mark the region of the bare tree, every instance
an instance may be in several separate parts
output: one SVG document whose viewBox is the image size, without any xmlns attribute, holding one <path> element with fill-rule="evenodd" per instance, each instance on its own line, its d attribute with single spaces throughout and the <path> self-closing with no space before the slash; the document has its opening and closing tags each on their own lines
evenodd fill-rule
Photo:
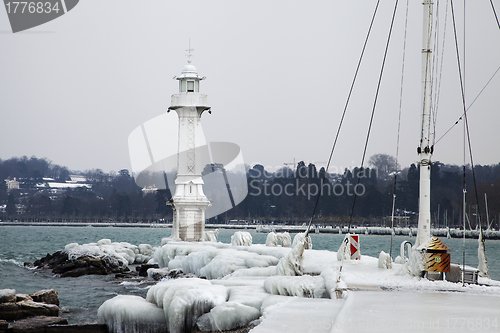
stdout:
<svg viewBox="0 0 500 333">
<path fill-rule="evenodd" d="M 369 159 L 369 163 L 373 168 L 377 169 L 378 175 L 379 178 L 386 179 L 388 178 L 390 174 L 396 172 L 400 167 L 395 158 L 387 154 L 374 154 Z"/>
</svg>

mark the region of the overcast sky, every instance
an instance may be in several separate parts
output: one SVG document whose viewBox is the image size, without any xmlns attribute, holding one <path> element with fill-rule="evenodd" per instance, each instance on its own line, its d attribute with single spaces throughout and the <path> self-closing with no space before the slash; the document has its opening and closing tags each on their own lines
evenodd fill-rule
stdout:
<svg viewBox="0 0 500 333">
<path fill-rule="evenodd" d="M 205 78 L 200 91 L 207 94 L 212 114 L 203 114 L 202 121 L 207 141 L 228 141 L 240 145 L 246 164 L 260 163 L 270 168 L 302 160 L 322 166 L 327 161 L 375 5 L 376 0 L 326 1 L 249 1 L 82 0 L 73 10 L 53 21 L 21 33 L 12 34 L 5 10 L 0 7 L 0 159 L 18 156 L 43 157 L 74 170 L 100 168 L 106 171 L 130 168 L 127 139 L 134 128 L 166 111 L 170 104 L 170 96 L 178 91 L 177 81 L 171 78 L 180 73 L 185 64 L 189 38 L 194 51 L 193 64 Z M 382 0 L 330 171 L 360 164 L 393 7 L 394 1 Z M 469 105 L 500 65 L 500 34 L 488 0 L 467 1 L 466 24 L 466 99 Z M 406 1 L 400 1 L 368 148 L 367 157 L 380 152 L 395 155 L 397 134 Z M 417 160 L 416 148 L 420 140 L 422 0 L 410 0 L 400 146 L 400 164 L 405 167 Z M 500 72 L 494 78 L 470 110 L 469 122 L 475 164 L 495 164 L 500 162 Z M 448 17 L 439 108 L 435 135 L 439 137 L 461 116 L 462 110 L 451 21 Z M 457 126 L 436 145 L 433 160 L 451 164 L 463 164 L 463 126 Z M 454 1 L 460 42 L 463 47 L 463 1 Z M 440 12 L 444 17 L 446 1 L 442 0 Z M 494 0 L 495 8 L 500 12 L 500 1 Z"/>
</svg>

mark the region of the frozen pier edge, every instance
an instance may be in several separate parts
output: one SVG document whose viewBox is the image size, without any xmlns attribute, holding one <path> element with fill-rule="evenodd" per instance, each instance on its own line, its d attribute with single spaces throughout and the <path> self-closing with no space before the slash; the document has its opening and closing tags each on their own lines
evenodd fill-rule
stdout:
<svg viewBox="0 0 500 333">
<path fill-rule="evenodd" d="M 258 325 L 250 331 L 254 333 L 273 332 L 419 332 L 426 330 L 439 330 L 443 332 L 471 331 L 472 324 L 477 332 L 480 326 L 492 332 L 500 330 L 500 282 L 482 278 L 479 285 L 463 285 L 444 281 L 431 281 L 410 275 L 408 265 L 393 263 L 391 269 L 379 268 L 377 258 L 362 255 L 360 261 L 338 261 L 336 252 L 307 249 L 304 241 L 294 241 L 293 248 L 259 245 L 241 246 L 211 242 L 176 242 L 164 239 L 162 246 L 155 251 L 154 260 L 162 267 L 170 269 L 181 269 L 198 277 L 162 281 L 148 290 L 146 299 L 135 296 L 118 296 L 103 303 L 98 312 L 100 322 L 106 323 L 113 332 L 189 332 L 196 327 L 205 331 L 228 330 L 254 323 Z M 345 290 L 339 300 L 336 296 L 336 289 Z M 338 279 L 340 265 L 343 265 L 340 279 Z"/>
<path fill-rule="evenodd" d="M 150 223 L 104 222 L 90 222 L 86 221 L 64 222 L 41 222 L 25 221 L 21 222 L 3 221 L 0 226 L 46 226 L 69 227 L 108 227 L 131 228 L 171 228 L 173 223 Z M 256 230 L 259 232 L 269 232 L 272 230 L 279 232 L 288 232 L 292 233 L 305 232 L 307 227 L 303 226 L 287 225 L 274 225 L 230 224 L 206 224 L 204 229 Z M 387 227 L 354 227 L 349 230 L 352 233 L 374 235 L 391 235 L 391 228 Z M 449 230 L 450 238 L 463 238 L 463 230 L 452 228 L 448 229 L 444 228 L 434 229 L 431 229 L 431 236 L 446 237 Z M 348 227 L 320 227 L 313 229 L 319 233 L 337 234 L 341 233 L 346 235 Z M 398 227 L 394 227 L 394 234 L 408 236 L 411 232 L 414 237 L 417 231 L 417 228 Z M 500 239 L 500 230 L 485 230 L 483 233 L 483 238 L 488 239 Z M 466 238 L 472 238 L 477 239 L 479 235 L 479 230 L 466 230 Z M 259 231 L 259 229 L 264 230 L 266 231 Z"/>
</svg>

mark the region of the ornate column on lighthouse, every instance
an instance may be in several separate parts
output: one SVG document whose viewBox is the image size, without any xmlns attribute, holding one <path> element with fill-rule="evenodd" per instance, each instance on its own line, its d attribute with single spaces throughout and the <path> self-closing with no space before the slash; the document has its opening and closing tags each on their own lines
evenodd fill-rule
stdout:
<svg viewBox="0 0 500 333">
<path fill-rule="evenodd" d="M 191 63 L 190 59 L 183 69 L 181 75 L 176 78 L 179 82 L 179 93 L 172 95 L 170 110 L 174 110 L 178 113 L 179 127 L 177 166 L 177 174 L 175 182 L 176 188 L 175 193 L 169 203 L 173 209 L 173 221 L 172 238 L 179 238 L 184 241 L 201 241 L 204 234 L 205 222 L 205 210 L 211 204 L 203 191 L 203 182 L 201 174 L 204 167 L 201 161 L 208 160 L 202 156 L 205 152 L 206 144 L 201 124 L 201 117 L 204 111 L 211 109 L 207 104 L 207 95 L 199 93 L 200 83 L 206 77 L 200 77 L 195 67 Z"/>
</svg>

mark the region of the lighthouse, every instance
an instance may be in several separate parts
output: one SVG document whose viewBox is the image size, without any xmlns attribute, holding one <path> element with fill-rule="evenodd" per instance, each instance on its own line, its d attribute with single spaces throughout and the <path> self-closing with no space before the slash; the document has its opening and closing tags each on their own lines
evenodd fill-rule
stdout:
<svg viewBox="0 0 500 333">
<path fill-rule="evenodd" d="M 207 95 L 200 93 L 200 82 L 206 78 L 200 76 L 189 58 L 187 65 L 183 69 L 180 76 L 176 77 L 179 83 L 179 92 L 172 95 L 171 102 L 168 112 L 174 110 L 178 116 L 178 142 L 176 187 L 174 196 L 167 204 L 173 208 L 173 220 L 172 237 L 186 241 L 199 241 L 203 239 L 205 224 L 205 210 L 211 204 L 203 191 L 203 182 L 201 173 L 204 167 L 202 161 L 206 161 L 206 143 L 201 124 L 201 116 L 206 111 L 211 111 L 207 103 Z"/>
</svg>

